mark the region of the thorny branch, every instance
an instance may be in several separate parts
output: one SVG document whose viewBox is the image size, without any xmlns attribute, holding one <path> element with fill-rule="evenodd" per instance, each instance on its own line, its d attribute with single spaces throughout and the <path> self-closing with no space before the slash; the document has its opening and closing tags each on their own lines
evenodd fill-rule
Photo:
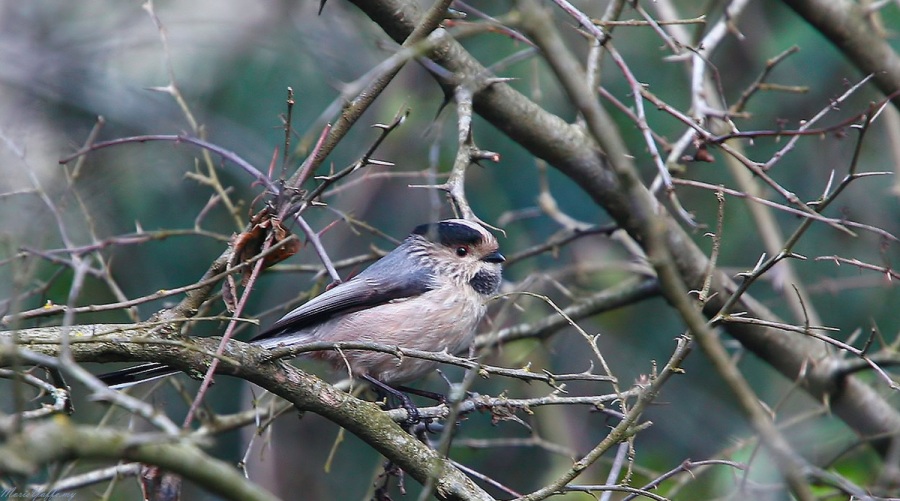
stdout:
<svg viewBox="0 0 900 501">
<path fill-rule="evenodd" d="M 89 244 L 76 242 L 64 206 L 36 176 L 28 193 L 37 195 L 51 216 L 63 245 L 53 249 L 22 245 L 1 266 L 37 261 L 60 269 L 49 282 L 22 287 L 5 302 L 4 324 L 13 330 L 2 335 L 0 376 L 14 386 L 15 413 L 0 416 L 0 431 L 11 443 L 38 446 L 23 430 L 36 425 L 51 435 L 72 409 L 72 394 L 62 376 L 87 386 L 93 397 L 149 421 L 159 432 L 121 435 L 105 429 L 65 428 L 84 441 L 49 451 L 44 460 L 7 446 L 1 472 L 33 472 L 17 460 L 50 465 L 73 451 L 83 457 L 126 458 L 168 465 L 223 496 L 269 496 L 197 448 L 211 437 L 251 424 L 263 428 L 291 408 L 313 410 L 362 437 L 424 485 L 424 492 L 455 499 L 491 499 L 472 479 L 517 497 L 521 486 L 506 486 L 483 472 L 450 459 L 457 417 L 488 414 L 493 422 L 519 422 L 533 435 L 524 439 L 498 439 L 484 447 L 516 442 L 579 458 L 521 499 L 538 500 L 566 491 L 623 492 L 666 500 L 661 483 L 698 466 L 720 464 L 736 469 L 755 467 L 728 461 L 685 461 L 668 472 L 635 477 L 642 451 L 633 437 L 651 425 L 645 412 L 697 342 L 736 395 L 760 439 L 773 453 L 798 499 L 811 499 L 810 484 L 861 498 L 867 491 L 799 456 L 774 422 L 785 412 L 778 406 L 767 408 L 713 328 L 720 326 L 829 406 L 890 463 L 895 411 L 852 375 L 866 369 L 897 389 L 888 368 L 900 364 L 890 345 L 873 332 L 860 346 L 806 314 L 807 299 L 798 294 L 803 316 L 798 326 L 778 319 L 749 296 L 750 286 L 771 278 L 776 263 L 806 259 L 795 250 L 816 222 L 838 229 L 844 237 L 879 237 L 881 259 L 821 253 L 815 259 L 883 274 L 888 288 L 898 277 L 890 255 L 897 239 L 891 231 L 856 215 L 827 216 L 824 209 L 849 196 L 851 183 L 878 174 L 861 168 L 864 139 L 892 95 L 867 111 L 830 126 L 812 127 L 869 82 L 866 77 L 796 129 L 738 129 L 738 122 L 751 116 L 750 100 L 767 88 L 795 92 L 804 88 L 767 83 L 775 67 L 797 51 L 793 47 L 772 58 L 731 107 L 711 56 L 730 36 L 740 41 L 739 14 L 753 5 L 743 0 L 729 2 L 719 16 L 656 19 L 640 4 L 627 5 L 640 19 L 619 20 L 628 2 L 612 2 L 602 20 L 595 20 L 566 0 L 553 2 L 587 37 L 588 62 L 582 69 L 552 19 L 525 1 L 507 16 L 489 16 L 456 1 L 475 21 L 448 14 L 449 0 L 436 2 L 420 17 L 407 2 L 400 0 L 357 4 L 403 46 L 344 89 L 303 136 L 299 151 L 317 141 L 300 166 L 290 175 L 293 102 L 284 120 L 283 175 L 277 182 L 227 148 L 209 142 L 176 83 L 167 34 L 150 1 L 145 7 L 158 30 L 164 53 L 169 85 L 155 88 L 173 97 L 190 126 L 191 134 L 134 136 L 98 143 L 101 118 L 79 151 L 60 162 L 76 161 L 67 188 L 73 194 L 88 153 L 123 144 L 163 141 L 200 147 L 208 173 L 189 173 L 214 192 L 191 230 L 156 230 L 102 237 L 82 199 L 76 201 L 90 230 Z M 224 249 L 197 283 L 130 299 L 114 279 L 109 252 L 180 235 L 199 235 L 224 244 L 224 234 L 201 228 L 221 203 L 243 225 L 231 199 L 239 190 L 221 185 L 212 154 L 239 168 L 265 188 L 263 209 L 280 221 L 294 219 L 323 263 L 292 267 L 341 281 L 337 269 L 356 268 L 379 254 L 379 250 L 332 262 L 308 209 L 328 201 L 348 226 L 380 233 L 332 200 L 359 181 L 350 177 L 366 166 L 383 166 L 399 178 L 392 161 L 374 159 L 374 153 L 417 110 L 403 107 L 389 123 L 374 125 L 380 132 L 359 159 L 340 171 L 323 173 L 320 166 L 409 61 L 419 61 L 456 102 L 455 156 L 446 182 L 427 186 L 446 191 L 454 212 L 479 221 L 464 190 L 467 170 L 480 160 L 500 161 L 500 154 L 476 147 L 472 118 L 479 113 L 542 159 L 538 160 L 539 192 L 537 207 L 512 207 L 503 226 L 518 232 L 525 224 L 547 220 L 559 230 L 549 238 L 521 239 L 506 253 L 512 277 L 541 258 L 575 255 L 570 269 L 560 265 L 550 282 L 568 304 L 540 292 L 528 293 L 550 305 L 553 311 L 540 315 L 520 293 L 507 293 L 476 342 L 477 358 L 370 343 L 314 344 L 298 349 L 261 353 L 231 340 L 260 272 L 282 247 L 297 243 L 295 236 L 277 242 L 269 232 L 247 255 Z M 381 351 L 398 357 L 420 357 L 465 369 L 462 383 L 451 383 L 449 401 L 417 409 L 421 419 L 443 421 L 444 430 L 430 448 L 395 426 L 410 419 L 409 409 L 379 410 L 276 360 L 322 349 Z M 599 341 L 606 339 L 588 330 L 594 316 L 663 295 L 694 337 L 680 337 L 669 361 L 658 374 L 654 362 L 633 388 L 621 389 Z M 156 360 L 206 376 L 181 429 L 151 404 L 105 388 L 80 365 L 81 361 Z M 797 226 L 772 257 L 763 256 L 735 287 L 720 270 L 735 230 L 724 207 L 725 194 L 792 215 Z M 609 42 L 609 30 L 623 25 L 653 30 L 677 60 L 686 60 L 692 105 L 687 112 L 661 99 L 631 70 L 638 67 Z M 834 172 L 817 200 L 803 203 L 776 167 L 802 141 L 847 129 L 859 131 L 848 173 L 834 186 Z M 579 116 L 575 128 L 509 90 L 511 79 L 494 76 L 535 55 L 538 46 Z M 512 365 L 504 357 L 505 345 L 517 340 L 541 340 L 570 327 L 590 346 L 579 355 L 602 365 L 600 375 L 586 362 L 584 372 L 555 373 L 552 365 Z M 686 186 L 714 192 L 719 204 L 712 252 L 702 260 L 651 194 L 661 185 L 682 222 L 696 221 L 675 195 Z M 285 397 L 291 404 L 262 405 L 230 415 L 194 416 L 214 373 L 239 375 Z M 586 454 L 543 439 L 536 431 L 543 423 L 532 411 L 580 407 L 596 411 L 611 424 Z M 675 163 L 698 160 L 714 162 L 712 148 L 740 163 L 780 197 L 673 175 Z M 484 69 L 457 45 L 453 37 L 477 34 L 506 37 L 529 46 Z M 627 278 L 597 292 L 586 267 L 606 245 L 620 245 L 631 261 Z M 114 325 L 103 335 L 90 336 L 83 314 L 126 310 L 136 322 L 139 305 L 184 295 L 178 303 L 159 310 L 147 323 Z M 574 211 L 548 181 L 547 166 L 559 168 L 614 219 L 606 224 Z M 639 175 L 640 164 L 618 136 L 616 123 L 599 105 L 597 92 L 637 126 L 641 146 L 629 147 L 646 153 L 658 179 L 647 191 Z M 36 492 L 73 489 L 138 470 L 132 463 L 29 486 Z M 232 316 L 215 314 L 215 286 L 238 271 L 249 277 Z M 467 393 L 476 379 L 490 377 L 493 383 L 531 382 L 529 397 Z M 743 141 L 788 138 L 785 145 L 764 161 L 753 161 L 741 148 Z M 647 102 L 686 127 L 675 143 L 667 140 L 647 113 Z M 624 99 L 603 86 L 602 57 L 610 57 L 631 90 Z M 199 339 L 180 337 L 200 321 L 229 321 L 223 338 Z M 578 485 L 573 480 L 616 450 L 603 485 Z M 88 282 L 100 279 L 115 297 L 104 304 L 81 304 Z M 54 304 L 50 292 L 66 277 L 66 303 Z M 33 321 L 58 320 L 64 327 L 20 329 Z M 710 322 L 702 317 L 688 291 L 698 291 Z M 52 369 L 48 376 L 23 370 L 33 364 Z M 631 247 L 607 236 L 629 232 Z M 667 0 L 653 4 L 660 13 L 675 11 Z M 537 283 L 527 279 L 505 286 L 507 291 Z M 775 331 L 779 337 L 754 345 L 753 339 Z M 24 300 L 43 296 L 49 298 L 41 308 Z M 93 456 L 80 447 L 89 444 L 105 448 Z M 192 471 L 183 458 L 211 468 Z M 107 447 L 128 439 L 129 451 Z M 218 487 L 210 482 L 212 470 L 222 474 Z M 688 35 L 684 25 L 698 26 L 695 38 Z M 202 423 L 196 431 L 187 429 L 196 416 Z M 584 385 L 589 394 L 566 393 Z M 558 276 L 578 277 L 562 284 Z M 145 450 L 162 443 L 155 455 Z M 683 154 L 693 144 L 697 154 Z"/>
</svg>

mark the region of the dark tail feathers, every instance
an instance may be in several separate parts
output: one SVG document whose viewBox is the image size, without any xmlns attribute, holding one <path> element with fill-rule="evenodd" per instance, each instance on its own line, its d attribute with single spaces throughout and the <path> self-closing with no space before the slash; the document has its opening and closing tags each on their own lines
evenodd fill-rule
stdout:
<svg viewBox="0 0 900 501">
<path fill-rule="evenodd" d="M 111 388 L 116 389 L 124 389 L 139 383 L 156 379 L 179 373 L 179 370 L 157 363 L 148 363 L 100 375 L 97 377 Z"/>
</svg>

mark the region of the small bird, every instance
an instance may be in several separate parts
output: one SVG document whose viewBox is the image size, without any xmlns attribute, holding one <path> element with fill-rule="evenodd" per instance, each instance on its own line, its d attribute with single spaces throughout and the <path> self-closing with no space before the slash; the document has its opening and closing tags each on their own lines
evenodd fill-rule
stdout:
<svg viewBox="0 0 900 501">
<path fill-rule="evenodd" d="M 487 300 L 498 292 L 501 281 L 501 263 L 506 260 L 499 251 L 497 239 L 480 224 L 462 219 L 449 219 L 440 222 L 420 225 L 396 248 L 353 278 L 330 289 L 287 314 L 249 342 L 267 349 L 301 346 L 313 342 L 368 342 L 425 351 L 457 353 L 470 345 L 476 328 L 485 312 Z M 392 354 L 362 350 L 326 351 L 317 352 L 317 357 L 327 360 L 339 370 L 349 368 L 352 376 L 391 386 L 407 383 L 422 377 L 436 366 L 437 362 L 409 357 L 399 360 Z M 123 388 L 141 382 L 179 372 L 161 364 L 152 363 L 98 376 L 113 388 Z"/>
</svg>

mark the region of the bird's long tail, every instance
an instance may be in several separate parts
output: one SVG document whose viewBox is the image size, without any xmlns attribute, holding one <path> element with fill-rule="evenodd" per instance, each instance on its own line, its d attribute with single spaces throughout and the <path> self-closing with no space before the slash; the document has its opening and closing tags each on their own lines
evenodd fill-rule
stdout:
<svg viewBox="0 0 900 501">
<path fill-rule="evenodd" d="M 96 376 L 113 389 L 124 389 L 145 382 L 177 374 L 181 371 L 159 363 L 147 363 Z M 250 344 L 269 350 L 286 346 L 294 346 L 312 341 L 312 337 L 308 334 L 294 334 L 290 336 L 264 337 L 269 334 L 265 333 L 250 341 Z"/>
<path fill-rule="evenodd" d="M 100 375 L 97 377 L 113 389 L 123 389 L 141 383 L 179 373 L 180 371 L 159 363 L 148 363 Z"/>
</svg>

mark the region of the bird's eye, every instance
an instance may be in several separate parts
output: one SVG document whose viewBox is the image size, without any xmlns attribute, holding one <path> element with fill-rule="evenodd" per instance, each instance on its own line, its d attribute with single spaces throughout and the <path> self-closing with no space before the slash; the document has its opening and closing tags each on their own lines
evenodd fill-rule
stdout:
<svg viewBox="0 0 900 501">
<path fill-rule="evenodd" d="M 469 252 L 467 247 L 461 246 L 462 247 L 457 247 L 455 252 L 457 256 L 462 257 L 466 256 Z"/>
</svg>

